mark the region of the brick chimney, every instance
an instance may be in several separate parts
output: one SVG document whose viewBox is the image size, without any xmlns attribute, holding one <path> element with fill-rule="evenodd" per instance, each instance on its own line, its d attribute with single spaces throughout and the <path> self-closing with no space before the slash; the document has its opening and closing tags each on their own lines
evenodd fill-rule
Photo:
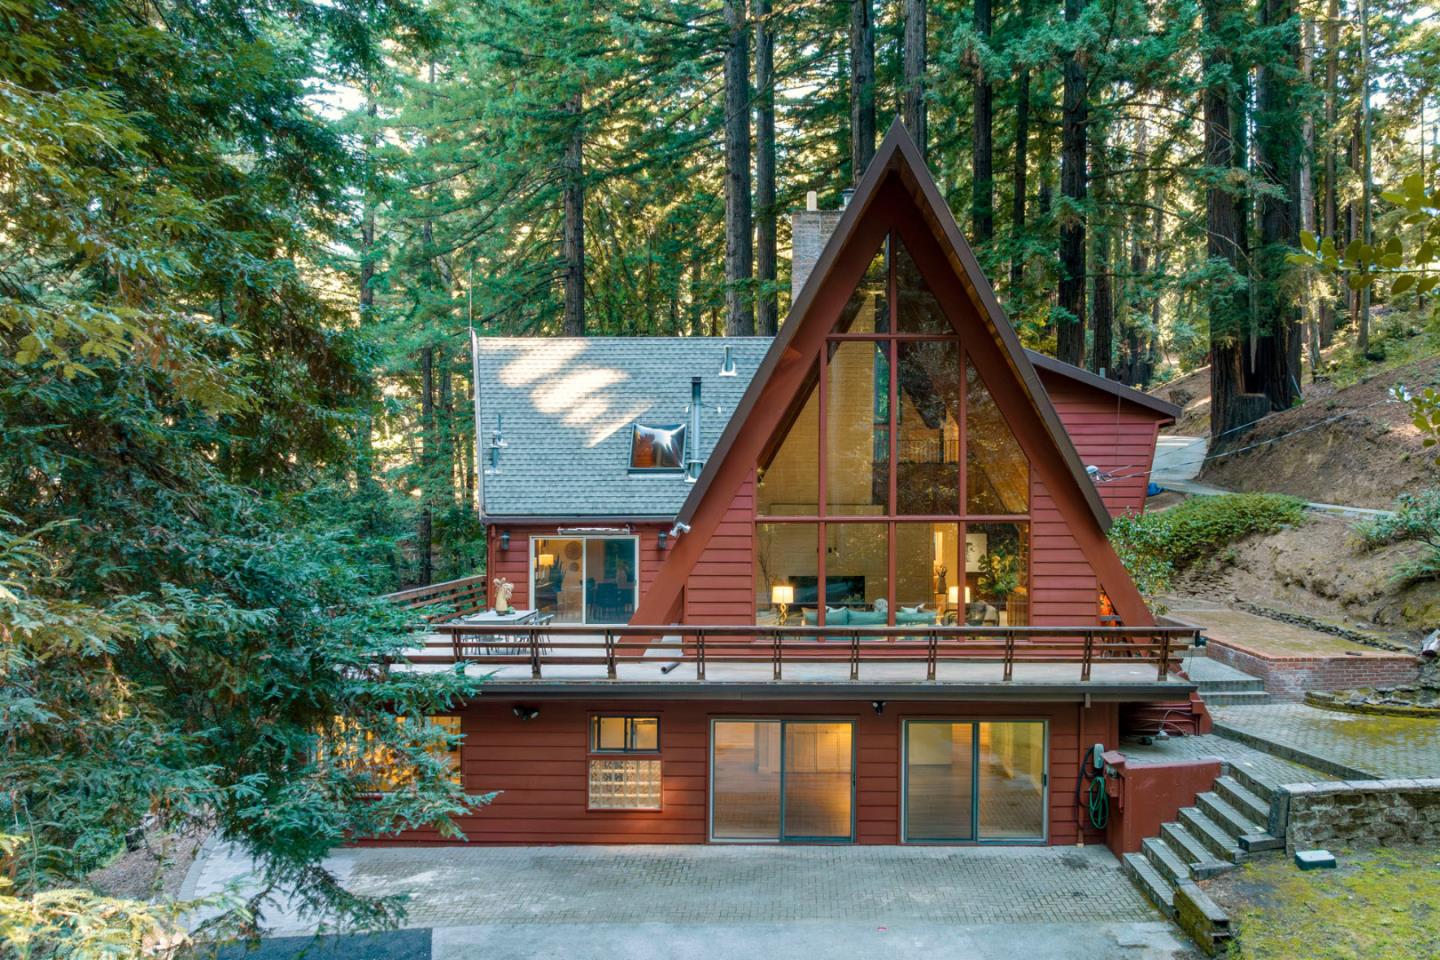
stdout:
<svg viewBox="0 0 1440 960">
<path fill-rule="evenodd" d="M 843 209 L 819 211 L 816 191 L 811 191 L 807 194 L 805 210 L 792 211 L 792 303 L 798 296 L 843 213 Z"/>
</svg>

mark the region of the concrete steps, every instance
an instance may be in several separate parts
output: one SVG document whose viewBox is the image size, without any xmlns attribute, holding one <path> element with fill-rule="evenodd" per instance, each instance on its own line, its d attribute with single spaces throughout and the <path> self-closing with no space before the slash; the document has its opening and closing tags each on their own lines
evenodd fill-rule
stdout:
<svg viewBox="0 0 1440 960">
<path fill-rule="evenodd" d="M 1173 918 L 1175 913 L 1174 902 L 1175 886 L 1161 874 L 1146 857 L 1138 853 L 1126 853 L 1122 860 L 1122 868 L 1135 884 L 1145 898 L 1163 914 L 1169 918 Z"/>
<path fill-rule="evenodd" d="M 1200 696 L 1207 704 L 1217 706 L 1262 704 L 1270 701 L 1269 694 L 1265 692 L 1263 681 L 1226 665 L 1200 657 L 1195 657 L 1185 660 L 1185 667 Z"/>
<path fill-rule="evenodd" d="M 1215 706 L 1243 706 L 1265 704 L 1270 702 L 1270 695 L 1262 689 L 1258 691 L 1212 691 L 1202 688 L 1198 689 L 1202 698 L 1207 704 Z"/>
</svg>

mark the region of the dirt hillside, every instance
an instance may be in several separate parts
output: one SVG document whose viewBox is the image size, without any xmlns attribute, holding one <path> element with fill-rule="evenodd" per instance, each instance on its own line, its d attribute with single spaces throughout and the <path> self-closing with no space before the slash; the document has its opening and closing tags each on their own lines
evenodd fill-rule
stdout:
<svg viewBox="0 0 1440 960">
<path fill-rule="evenodd" d="M 1221 455 L 1208 462 L 1200 480 L 1228 489 L 1283 492 L 1318 501 L 1373 508 L 1389 508 L 1399 493 L 1440 484 L 1440 469 L 1433 464 L 1434 452 L 1423 449 L 1421 432 L 1411 423 L 1407 405 L 1389 399 L 1391 388 L 1401 382 L 1412 390 L 1440 384 L 1440 357 L 1432 357 L 1383 372 L 1362 383 L 1339 390 L 1324 381 L 1308 386 L 1302 406 L 1268 416 L 1242 437 L 1241 448 L 1264 444 L 1242 452 Z"/>
<path fill-rule="evenodd" d="M 1433 464 L 1434 450 L 1426 451 L 1405 405 L 1388 399 L 1392 387 L 1399 382 L 1413 390 L 1440 385 L 1440 357 L 1430 357 L 1382 371 L 1362 382 L 1342 389 L 1325 380 L 1305 385 L 1303 405 L 1267 417 L 1239 438 L 1237 453 L 1222 452 L 1208 462 L 1200 481 L 1236 491 L 1267 491 L 1288 493 L 1317 501 L 1363 507 L 1389 508 L 1399 492 L 1440 485 L 1440 469 Z M 1166 433 L 1203 434 L 1209 427 L 1208 371 L 1207 367 L 1156 389 L 1154 393 L 1185 407 L 1184 416 Z"/>
<path fill-rule="evenodd" d="M 1357 535 L 1352 522 L 1311 512 L 1303 523 L 1268 535 L 1252 536 L 1231 547 L 1215 559 L 1185 573 L 1171 586 L 1173 595 L 1195 597 L 1232 605 L 1239 603 L 1298 613 L 1342 626 L 1382 632 L 1414 644 L 1423 632 L 1440 625 L 1440 581 L 1397 587 L 1393 572 L 1406 560 L 1414 559 L 1422 548 L 1414 543 L 1368 549 Z"/>
</svg>

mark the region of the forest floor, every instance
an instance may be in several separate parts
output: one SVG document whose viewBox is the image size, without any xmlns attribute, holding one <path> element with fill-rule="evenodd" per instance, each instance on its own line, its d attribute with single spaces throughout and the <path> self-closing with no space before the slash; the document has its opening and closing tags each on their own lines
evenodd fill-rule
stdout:
<svg viewBox="0 0 1440 960">
<path fill-rule="evenodd" d="M 108 896 L 144 900 L 155 898 L 175 899 L 180 893 L 181 886 L 205 838 L 206 830 L 197 828 L 171 834 L 164 834 L 152 831 L 137 849 L 122 851 L 108 864 L 92 872 L 87 878 L 95 889 Z"/>
<path fill-rule="evenodd" d="M 1433 334 L 1410 338 L 1392 352 L 1393 360 L 1358 368 L 1344 367 L 1303 387 L 1303 404 L 1267 417 L 1245 433 L 1233 452 L 1212 452 L 1198 480 L 1226 490 L 1288 493 L 1312 501 L 1380 509 L 1391 508 L 1398 493 L 1440 484 L 1440 468 L 1433 463 L 1434 450 L 1426 450 L 1405 405 L 1390 398 L 1391 388 L 1400 383 L 1413 392 L 1440 384 L 1440 358 Z M 1184 413 L 1166 434 L 1204 436 L 1209 428 L 1209 373 L 1208 366 L 1154 389 L 1152 394 L 1182 406 Z"/>
<path fill-rule="evenodd" d="M 1398 960 L 1419 960 L 1440 955 L 1440 909 L 1431 903 L 1431 894 L 1440 882 L 1440 865 L 1433 849 L 1399 848 L 1350 852 L 1336 851 L 1340 865 L 1334 870 L 1298 871 L 1286 856 L 1257 858 L 1237 870 L 1202 884 L 1208 893 L 1230 914 L 1238 928 L 1237 945 L 1230 956 L 1247 960 L 1288 960 L 1297 956 L 1297 944 L 1304 944 L 1304 957 L 1340 960 L 1383 957 Z"/>
</svg>

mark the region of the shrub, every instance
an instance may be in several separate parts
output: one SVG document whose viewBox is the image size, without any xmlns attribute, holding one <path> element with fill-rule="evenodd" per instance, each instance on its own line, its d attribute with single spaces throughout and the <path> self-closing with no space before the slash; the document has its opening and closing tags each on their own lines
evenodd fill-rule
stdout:
<svg viewBox="0 0 1440 960">
<path fill-rule="evenodd" d="M 1228 546 L 1252 534 L 1273 532 L 1285 526 L 1301 522 L 1305 501 L 1286 495 L 1243 493 L 1191 498 L 1170 509 L 1153 513 L 1122 516 L 1111 526 L 1110 539 L 1141 591 L 1148 596 L 1163 592 L 1174 572 L 1219 554 Z"/>
<path fill-rule="evenodd" d="M 1410 542 L 1424 544 L 1427 549 L 1416 559 L 1402 564 L 1396 571 L 1396 577 L 1402 584 L 1427 580 L 1440 580 L 1440 489 L 1430 488 L 1415 494 L 1401 494 L 1396 503 L 1395 515 L 1360 525 L 1359 530 L 1369 546 L 1378 546 L 1391 543 Z"/>
</svg>

